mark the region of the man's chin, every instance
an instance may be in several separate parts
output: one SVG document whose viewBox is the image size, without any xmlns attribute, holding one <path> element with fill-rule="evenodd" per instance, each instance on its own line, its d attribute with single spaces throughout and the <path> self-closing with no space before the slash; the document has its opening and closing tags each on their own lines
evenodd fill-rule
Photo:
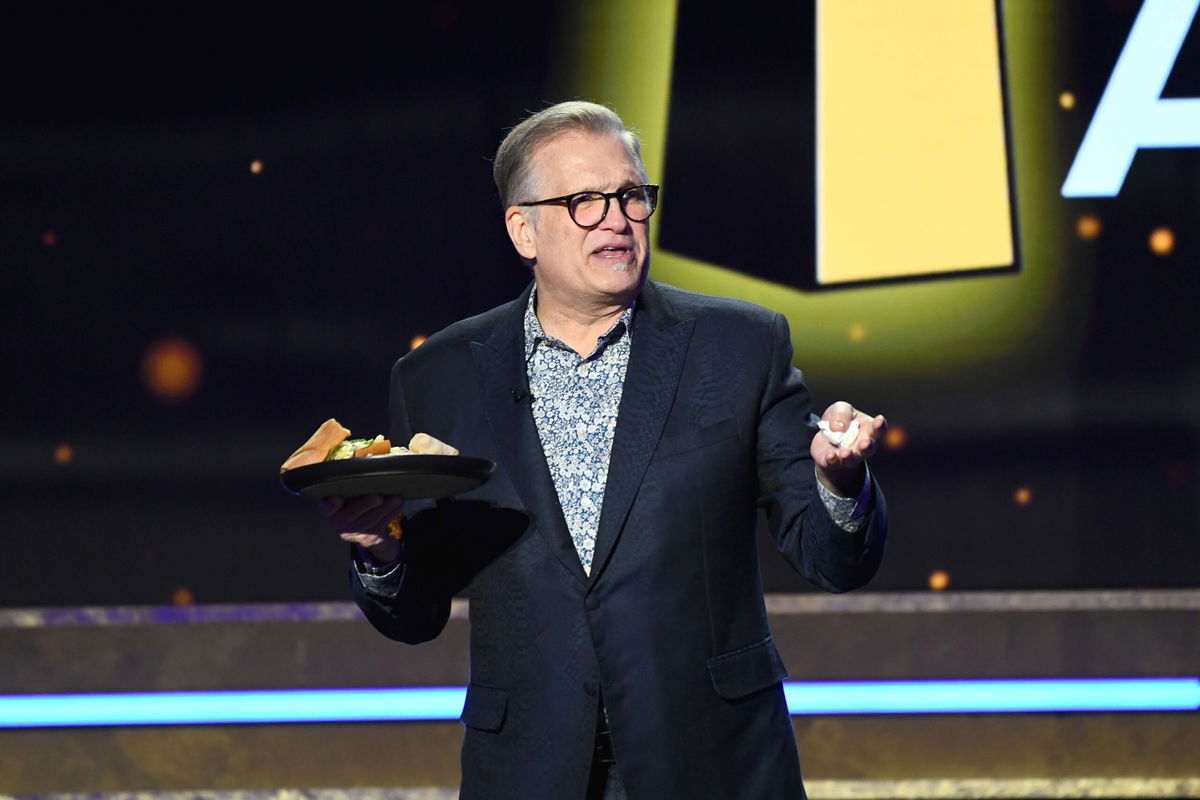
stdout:
<svg viewBox="0 0 1200 800">
<path fill-rule="evenodd" d="M 630 287 L 636 292 L 643 286 L 648 272 L 645 265 L 640 265 L 635 262 L 626 262 L 621 265 L 613 265 L 609 274 L 626 286 Z"/>
</svg>

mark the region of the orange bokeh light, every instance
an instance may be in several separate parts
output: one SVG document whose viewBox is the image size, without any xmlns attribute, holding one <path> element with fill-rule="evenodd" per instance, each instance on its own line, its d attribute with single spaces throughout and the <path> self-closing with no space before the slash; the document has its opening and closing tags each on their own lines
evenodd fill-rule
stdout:
<svg viewBox="0 0 1200 800">
<path fill-rule="evenodd" d="M 888 426 L 888 430 L 885 432 L 883 442 L 886 447 L 890 449 L 899 449 L 903 447 L 907 444 L 907 433 L 905 429 L 899 426 Z"/>
<path fill-rule="evenodd" d="M 861 323 L 853 323 L 848 329 L 847 334 L 850 341 L 855 342 L 862 342 L 867 338 L 868 332 L 866 326 Z"/>
<path fill-rule="evenodd" d="M 142 365 L 144 384 L 151 393 L 163 400 L 181 400 L 193 394 L 199 386 L 202 369 L 200 356 L 191 344 L 179 338 L 165 338 L 154 344 L 145 354 Z"/>
<path fill-rule="evenodd" d="M 1096 216 L 1092 214 L 1084 214 L 1077 219 L 1075 231 L 1077 235 L 1081 240 L 1088 241 L 1094 240 L 1099 237 L 1102 230 L 1102 225 L 1100 219 Z"/>
<path fill-rule="evenodd" d="M 949 587 L 950 581 L 950 576 L 948 572 L 942 570 L 938 570 L 931 573 L 928 580 L 929 588 L 934 591 L 942 591 Z"/>
<path fill-rule="evenodd" d="M 255 158 L 250 164 L 249 170 L 253 174 L 260 174 L 263 169 L 263 165 L 261 161 Z"/>
<path fill-rule="evenodd" d="M 172 594 L 172 604 L 176 606 L 190 606 L 195 604 L 195 598 L 193 592 L 189 589 L 182 587 L 176 589 Z"/>
<path fill-rule="evenodd" d="M 73 450 L 69 444 L 61 443 L 54 449 L 54 459 L 57 464 L 64 465 L 70 463 L 73 458 Z"/>
<path fill-rule="evenodd" d="M 1031 489 L 1027 487 L 1020 487 L 1015 490 L 1013 497 L 1015 503 L 1022 506 L 1028 505 L 1032 500 L 1033 495 Z"/>
<path fill-rule="evenodd" d="M 1060 93 L 1058 100 L 1060 107 L 1066 110 L 1070 110 L 1074 108 L 1076 104 L 1076 98 L 1073 92 L 1068 91 L 1064 91 Z"/>
<path fill-rule="evenodd" d="M 410 341 L 410 350 L 414 350 L 423 344 L 428 339 L 424 334 L 419 334 L 412 337 Z"/>
<path fill-rule="evenodd" d="M 42 243 L 47 247 L 54 247 L 57 243 L 57 236 L 55 231 L 51 229 L 45 232 L 42 237 Z"/>
<path fill-rule="evenodd" d="M 1173 250 L 1175 245 L 1175 239 L 1173 231 L 1169 228 L 1165 227 L 1159 227 L 1152 232 L 1149 237 L 1148 242 L 1150 250 L 1156 255 L 1163 256 L 1170 254 Z"/>
</svg>

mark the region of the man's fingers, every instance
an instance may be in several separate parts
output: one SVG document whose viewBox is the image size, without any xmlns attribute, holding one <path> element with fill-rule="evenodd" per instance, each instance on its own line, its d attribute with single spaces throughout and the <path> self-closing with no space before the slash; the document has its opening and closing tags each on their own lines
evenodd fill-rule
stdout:
<svg viewBox="0 0 1200 800">
<path fill-rule="evenodd" d="M 828 421 L 830 430 L 837 432 L 844 431 L 849 427 L 849 423 L 856 417 L 856 411 L 850 403 L 843 401 L 838 401 L 829 406 L 823 414 L 822 419 Z"/>
<path fill-rule="evenodd" d="M 828 437 L 835 448 L 848 449 L 856 453 L 866 454 L 874 449 L 875 443 L 886 431 L 887 423 L 883 415 L 871 416 L 854 408 L 849 402 L 838 401 L 828 407 L 822 418 L 822 427 L 827 427 L 830 432 L 834 434 L 850 430 L 853 438 L 843 441 L 834 436 Z"/>
<path fill-rule="evenodd" d="M 828 468 L 838 468 L 852 466 L 862 459 L 864 454 L 855 447 L 844 446 L 840 447 L 832 447 L 828 453 L 824 466 Z"/>
<path fill-rule="evenodd" d="M 859 412 L 855 421 L 859 423 L 858 428 L 858 435 L 851 441 L 842 442 L 842 448 L 848 449 L 854 454 L 865 458 L 875 451 L 881 438 L 887 427 L 886 421 L 881 414 L 873 418 Z"/>
<path fill-rule="evenodd" d="M 338 535 L 343 540 L 349 542 L 358 544 L 364 547 L 370 547 L 379 545 L 383 541 L 383 537 L 377 534 L 345 532 Z"/>
<path fill-rule="evenodd" d="M 384 504 L 386 500 L 382 494 L 370 494 L 343 500 L 343 504 L 336 514 L 340 519 L 358 519 L 370 513 Z"/>
<path fill-rule="evenodd" d="M 389 522 L 403 511 L 404 501 L 402 497 L 374 494 L 341 501 L 341 505 L 331 512 L 325 512 L 326 504 L 322 502 L 322 511 L 333 525 L 341 533 L 359 534 L 359 533 L 383 535 Z"/>
<path fill-rule="evenodd" d="M 398 497 L 386 497 L 381 504 L 370 509 L 359 518 L 358 523 L 353 529 L 358 531 L 384 534 L 389 522 L 403 510 L 403 499 Z"/>
<path fill-rule="evenodd" d="M 873 451 L 877 446 L 882 437 L 886 433 L 887 427 L 886 419 L 881 415 L 870 417 L 859 412 L 860 424 L 860 429 L 866 436 L 860 435 L 854 445 L 856 450 L 865 455 Z"/>
<path fill-rule="evenodd" d="M 343 498 L 336 496 L 330 496 L 319 499 L 318 508 L 321 514 L 327 518 L 331 517 L 341 509 L 345 502 Z"/>
<path fill-rule="evenodd" d="M 875 452 L 887 428 L 886 418 L 882 415 L 871 416 L 855 409 L 850 403 L 840 401 L 829 406 L 822 418 L 821 427 L 829 429 L 818 434 L 814 442 L 812 453 L 818 465 L 826 469 L 841 469 L 855 467 Z M 838 435 L 848 432 L 851 437 L 843 441 Z"/>
</svg>

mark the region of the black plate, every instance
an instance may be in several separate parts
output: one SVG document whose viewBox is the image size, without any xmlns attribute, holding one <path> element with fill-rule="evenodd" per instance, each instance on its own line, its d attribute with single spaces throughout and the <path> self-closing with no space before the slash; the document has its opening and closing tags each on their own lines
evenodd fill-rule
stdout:
<svg viewBox="0 0 1200 800">
<path fill-rule="evenodd" d="M 445 497 L 465 492 L 482 484 L 490 478 L 496 464 L 490 460 L 464 456 L 430 455 L 385 455 L 329 461 L 295 468 L 282 473 L 281 480 L 285 488 L 294 493 L 317 497 L 336 496 L 349 497 L 376 493 L 413 498 Z"/>
</svg>

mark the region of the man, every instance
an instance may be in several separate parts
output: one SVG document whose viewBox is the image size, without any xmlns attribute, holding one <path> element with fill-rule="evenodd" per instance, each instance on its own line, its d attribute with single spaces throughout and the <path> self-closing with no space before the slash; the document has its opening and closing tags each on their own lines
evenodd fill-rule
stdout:
<svg viewBox="0 0 1200 800">
<path fill-rule="evenodd" d="M 785 558 L 813 583 L 836 592 L 867 583 L 879 564 L 886 531 L 884 500 L 863 465 L 887 423 L 839 402 L 824 413 L 835 433 L 856 422 L 859 434 L 837 447 L 819 431 L 801 375 L 794 368 L 786 319 L 748 303 L 702 296 L 649 282 L 649 220 L 658 198 L 641 162 L 638 140 L 607 107 L 572 101 L 536 113 L 510 132 L 495 155 L 494 171 L 512 244 L 533 272 L 533 284 L 518 300 L 444 329 L 396 364 L 392 378 L 392 439 L 404 441 L 420 430 L 417 449 L 440 448 L 440 440 L 498 464 L 492 480 L 469 494 L 433 502 L 374 496 L 326 503 L 325 511 L 343 537 L 359 548 L 351 578 L 355 598 L 375 627 L 390 637 L 414 643 L 434 638 L 446 623 L 451 595 L 465 588 L 470 596 L 471 677 L 463 713 L 462 798 L 802 798 L 798 757 L 781 685 L 786 673 L 767 626 L 755 541 L 756 509 L 765 507 L 770 531 Z M 720 198 L 713 198 L 712 219 L 697 224 L 720 224 Z M 402 514 L 400 541 L 386 531 Z"/>
</svg>

